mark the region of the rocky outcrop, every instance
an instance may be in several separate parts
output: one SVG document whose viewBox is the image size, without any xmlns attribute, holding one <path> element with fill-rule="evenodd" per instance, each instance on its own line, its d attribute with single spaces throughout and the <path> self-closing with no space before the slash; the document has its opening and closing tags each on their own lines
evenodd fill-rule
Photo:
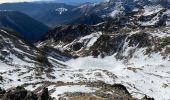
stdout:
<svg viewBox="0 0 170 100">
<path fill-rule="evenodd" d="M 1 88 L 0 89 L 0 98 L 4 97 L 2 96 L 7 92 Z"/>
<path fill-rule="evenodd" d="M 38 100 L 50 100 L 49 91 L 48 93 L 48 88 L 43 88 L 43 91 L 41 92 Z"/>
<path fill-rule="evenodd" d="M 37 94 L 33 92 L 29 91 L 24 88 L 20 86 L 18 86 L 18 87 L 7 90 L 7 92 L 5 92 L 5 90 L 0 89 L 0 99 L 5 100 L 51 100 L 49 95 L 48 90 L 47 88 L 44 88 L 40 94 Z"/>
<path fill-rule="evenodd" d="M 156 100 L 153 98 L 149 97 L 145 95 L 141 100 Z"/>
<path fill-rule="evenodd" d="M 64 40 L 63 41 L 68 43 L 72 41 L 76 38 L 82 36 L 88 35 L 89 34 L 95 30 L 92 26 L 88 25 L 84 25 L 78 24 L 80 25 L 70 25 L 58 26 L 54 29 L 48 32 L 42 39 L 43 40 L 41 41 L 46 40 L 50 38 L 52 38 L 56 41 L 53 42 L 56 42 L 60 40 Z"/>
<path fill-rule="evenodd" d="M 107 84 L 101 81 L 98 81 L 94 82 L 89 82 L 69 83 L 65 83 L 59 84 L 61 83 L 51 84 L 52 86 L 56 85 L 56 87 L 50 89 L 49 91 L 48 88 L 39 89 L 39 91 L 34 91 L 34 92 L 26 90 L 24 87 L 20 86 L 19 86 L 15 88 L 11 88 L 6 91 L 0 88 L 0 100 L 54 100 L 58 99 L 56 100 L 67 100 L 64 98 L 68 98 L 68 100 L 140 100 L 134 97 L 132 97 L 132 96 L 125 86 L 121 84 L 116 84 L 110 85 L 112 84 Z M 82 85 L 83 86 L 94 88 L 93 92 L 88 91 L 90 92 L 89 93 L 83 92 L 67 92 L 62 94 L 58 96 L 57 95 L 56 93 L 56 99 L 54 96 L 53 98 L 49 95 L 52 94 L 57 91 L 59 91 L 54 89 L 57 87 L 60 87 L 60 85 L 63 86 L 68 86 L 66 85 L 73 86 L 80 86 L 80 89 Z M 153 99 L 155 98 L 151 98 L 147 96 L 144 96 L 141 100 L 155 100 Z M 66 90 L 61 90 L 64 91 L 68 91 Z M 50 87 L 50 84 L 49 85 Z"/>
<path fill-rule="evenodd" d="M 37 100 L 38 99 L 37 95 L 32 92 L 28 91 L 22 87 L 18 86 L 18 87 L 11 89 L 6 92 L 2 98 L 2 100 Z"/>
</svg>

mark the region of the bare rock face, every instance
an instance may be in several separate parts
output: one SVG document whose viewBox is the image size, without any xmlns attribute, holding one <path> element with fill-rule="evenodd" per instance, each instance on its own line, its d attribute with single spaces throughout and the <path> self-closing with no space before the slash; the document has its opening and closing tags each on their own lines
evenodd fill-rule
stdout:
<svg viewBox="0 0 170 100">
<path fill-rule="evenodd" d="M 81 83 L 80 88 L 82 84 L 83 85 L 87 85 L 87 87 L 93 87 L 97 89 L 96 91 L 90 93 L 82 92 L 70 92 L 64 93 L 61 95 L 60 95 L 58 99 L 54 97 L 53 98 L 49 95 L 54 92 L 55 92 L 55 87 L 52 91 L 45 87 L 41 90 L 41 88 L 38 93 L 38 91 L 34 92 L 26 90 L 24 87 L 20 86 L 19 86 L 15 88 L 8 89 L 7 92 L 4 90 L 0 88 L 0 100 L 57 100 L 55 99 L 63 100 L 67 100 L 64 98 L 67 98 L 69 100 L 154 100 L 154 98 L 149 98 L 151 97 L 146 96 L 141 99 L 140 99 L 133 97 L 132 96 L 124 85 L 120 84 L 113 84 L 113 85 L 98 81 L 99 82 Z M 71 85 L 76 85 L 73 83 L 63 83 L 64 86 Z M 80 83 L 75 83 L 78 84 Z M 98 89 L 96 88 L 100 88 Z M 56 91 L 58 91 L 57 89 Z M 56 85 L 57 87 L 57 84 Z"/>
<path fill-rule="evenodd" d="M 0 88 L 0 98 L 2 98 L 2 100 L 50 100 L 50 97 L 48 92 L 48 88 L 44 88 L 40 94 L 38 95 L 33 92 L 29 91 L 27 91 L 24 87 L 18 86 L 18 87 L 11 89 L 6 92 Z"/>
<path fill-rule="evenodd" d="M 24 100 L 37 100 L 38 96 L 37 98 L 37 95 L 32 92 L 28 92 L 27 95 Z"/>
<path fill-rule="evenodd" d="M 151 98 L 145 95 L 141 100 L 154 100 L 154 98 Z"/>
<path fill-rule="evenodd" d="M 116 92 L 120 92 L 120 90 L 123 94 L 130 95 L 130 94 L 124 85 L 120 84 L 115 84 L 111 86 L 113 87 L 112 88 L 116 90 L 118 91 Z"/>
<path fill-rule="evenodd" d="M 43 88 L 43 90 L 41 94 L 40 95 L 38 100 L 50 100 L 50 97 L 48 92 L 48 88 Z"/>
<path fill-rule="evenodd" d="M 7 92 L 1 88 L 0 89 L 0 98 L 4 97 L 2 96 Z"/>
<path fill-rule="evenodd" d="M 37 95 L 32 92 L 27 91 L 25 88 L 18 86 L 18 87 L 11 89 L 10 90 L 6 92 L 2 98 L 2 100 L 37 100 Z"/>
</svg>

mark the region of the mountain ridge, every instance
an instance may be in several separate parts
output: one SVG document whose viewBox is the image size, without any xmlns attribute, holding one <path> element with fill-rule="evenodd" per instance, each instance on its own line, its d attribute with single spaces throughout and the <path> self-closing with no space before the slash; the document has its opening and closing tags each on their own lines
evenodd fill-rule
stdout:
<svg viewBox="0 0 170 100">
<path fill-rule="evenodd" d="M 38 21 L 37 21 L 26 15 L 17 11 L 5 10 L 1 10 L 0 13 L 0 25 L 1 27 L 5 27 L 10 28 L 17 32 L 28 41 L 30 42 L 34 42 L 41 38 L 41 36 L 43 36 L 45 32 L 46 32 L 50 29 L 45 25 L 43 24 Z M 33 36 L 35 37 L 32 37 Z"/>
</svg>

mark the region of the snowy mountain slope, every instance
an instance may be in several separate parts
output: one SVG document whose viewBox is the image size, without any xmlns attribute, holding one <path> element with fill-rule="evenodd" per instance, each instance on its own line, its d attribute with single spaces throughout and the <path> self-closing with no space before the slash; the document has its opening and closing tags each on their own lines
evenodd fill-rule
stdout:
<svg viewBox="0 0 170 100">
<path fill-rule="evenodd" d="M 53 74 L 60 80 L 64 82 L 90 82 L 102 81 L 109 84 L 120 83 L 126 86 L 127 88 L 134 97 L 142 98 L 145 94 L 156 99 L 154 100 L 168 100 L 170 91 L 170 79 L 169 74 L 170 62 L 169 47 L 170 43 L 169 40 L 170 36 L 169 27 L 165 28 L 161 28 L 157 30 L 145 30 L 144 34 L 139 31 L 133 31 L 127 34 L 127 36 L 120 37 L 114 38 L 114 35 L 109 36 L 111 39 L 103 39 L 100 42 L 100 37 L 104 37 L 100 32 L 91 34 L 74 41 L 74 42 L 78 41 L 80 42 L 86 39 L 85 44 L 88 39 L 90 41 L 86 43 L 91 45 L 84 45 L 85 49 L 89 50 L 89 46 L 96 46 L 97 42 L 99 42 L 99 48 L 94 49 L 100 52 L 93 55 L 94 56 L 82 57 L 65 61 L 64 63 L 70 67 L 66 68 L 61 68 L 58 74 Z M 79 51 L 84 55 L 87 53 L 91 53 L 91 51 L 85 51 L 81 49 L 73 54 L 79 54 L 80 57 Z M 117 42 L 119 41 L 121 42 L 114 46 L 113 42 Z M 108 43 L 106 44 L 102 46 L 103 43 Z M 113 48 L 109 47 L 113 45 Z M 117 49 L 119 51 L 113 51 Z M 109 54 L 111 56 L 105 56 Z M 99 58 L 93 58 L 97 56 Z M 93 36 L 93 38 L 90 37 Z M 122 37 L 122 43 L 121 41 Z"/>
<path fill-rule="evenodd" d="M 90 41 L 86 43 L 91 45 L 83 45 L 88 48 L 85 49 L 89 50 L 89 46 L 97 46 L 95 42 L 99 42 L 99 48 L 94 50 L 102 50 L 99 52 L 104 52 L 105 55 L 108 54 L 111 56 L 105 56 L 104 59 L 102 54 L 98 53 L 102 57 L 94 58 L 98 56 L 95 55 L 86 57 L 81 57 L 65 61 L 64 63 L 70 67 L 65 68 L 61 68 L 57 74 L 53 75 L 58 77 L 58 79 L 66 83 L 69 82 L 92 82 L 101 81 L 105 82 L 109 84 L 120 83 L 126 86 L 127 88 L 134 97 L 142 98 L 145 94 L 156 99 L 154 100 L 168 100 L 170 91 L 170 79 L 169 74 L 170 62 L 169 47 L 170 43 L 169 40 L 170 36 L 169 27 L 165 27 L 157 29 L 150 30 L 146 29 L 143 33 L 140 31 L 133 31 L 128 33 L 124 36 L 114 37 L 114 35 L 109 36 L 110 38 L 108 40 L 108 36 L 100 41 L 100 37 L 104 37 L 100 32 L 85 36 L 79 39 L 74 40 L 74 42 L 78 41 L 79 42 L 84 41 L 85 44 L 87 40 Z M 120 41 L 115 47 L 112 43 Z M 81 52 L 81 48 L 80 50 L 81 54 L 86 54 L 86 51 L 85 51 Z M 107 43 L 107 45 L 102 45 L 103 43 Z M 109 47 L 113 45 L 113 48 Z M 117 49 L 119 51 L 113 51 Z M 111 53 L 108 51 L 112 50 Z M 89 53 L 91 51 L 87 51 Z M 74 52 L 77 53 L 79 52 Z"/>
<path fill-rule="evenodd" d="M 8 29 L 2 28 L 0 30 L 0 64 L 1 68 L 0 73 L 0 87 L 7 89 L 8 89 L 6 93 L 8 93 L 4 95 L 0 89 L 0 100 L 3 96 L 6 98 L 10 98 L 11 88 L 14 93 L 14 88 L 11 87 L 21 86 L 22 86 L 31 91 L 33 91 L 38 94 L 43 91 L 43 87 L 48 87 L 49 89 L 50 96 L 54 98 L 54 100 L 64 98 L 71 98 L 73 99 L 78 97 L 76 95 L 80 96 L 79 98 L 85 98 L 88 96 L 89 98 L 123 98 L 127 98 L 131 100 L 136 100 L 134 99 L 123 85 L 119 84 L 112 85 L 101 82 L 87 82 L 87 80 L 84 84 L 81 79 L 82 77 L 79 76 L 79 72 L 80 70 L 74 71 L 76 70 L 72 67 L 64 64 L 66 64 L 66 63 L 53 58 L 53 57 L 41 51 L 40 51 L 32 45 L 28 43 L 24 40 L 16 33 Z M 20 94 L 23 91 L 17 92 L 16 90 L 16 96 Z M 79 95 L 81 92 L 86 97 L 82 97 Z M 13 94 L 13 98 L 18 98 L 20 97 L 15 97 Z M 17 87 L 16 89 L 20 89 L 21 88 Z M 68 90 L 63 90 L 63 89 L 67 89 Z M 32 96 L 34 95 L 30 95 L 28 96 Z M 103 97 L 103 95 L 107 96 Z M 101 93 L 98 92 L 101 91 Z M 106 93 L 104 92 L 107 91 Z M 112 92 L 115 91 L 117 92 Z"/>
<path fill-rule="evenodd" d="M 40 51 L 35 47 L 24 40 L 20 37 L 14 32 L 8 29 L 2 29 L 1 27 L 0 32 L 0 63 L 1 67 L 0 74 L 1 79 L 0 82 L 0 87 L 7 88 L 24 84 L 39 82 L 43 81 L 43 78 L 47 78 L 50 79 L 53 77 L 49 74 L 53 71 L 51 70 L 54 66 L 52 65 L 55 64 L 55 66 L 63 66 L 65 65 L 61 65 L 59 62 L 48 59 L 43 52 Z M 50 61 L 53 61 L 53 63 L 50 63 Z"/>
<path fill-rule="evenodd" d="M 107 2 L 103 2 L 98 4 L 90 4 L 88 5 L 86 4 L 74 9 L 79 10 L 87 14 L 95 13 L 96 14 L 101 17 L 111 17 L 115 18 L 116 16 L 120 16 L 126 14 L 135 10 L 137 10 L 145 7 L 146 6 L 152 6 L 156 8 L 158 7 L 156 6 L 160 6 L 164 8 L 168 8 L 170 3 L 168 0 L 142 0 L 144 1 L 138 0 L 108 0 Z"/>
<path fill-rule="evenodd" d="M 169 99 L 169 73 L 169 58 L 167 59 L 163 59 L 163 57 L 156 53 L 153 54 L 149 57 L 144 55 L 143 53 L 144 53 L 143 49 L 138 49 L 135 53 L 133 57 L 127 62 L 116 60 L 114 55 L 103 59 L 98 59 L 91 57 L 80 58 L 66 62 L 69 63 L 67 64 L 78 70 L 82 69 L 81 70 L 80 75 L 83 81 L 89 81 L 87 80 L 93 81 L 100 80 L 106 82 L 110 84 L 116 83 L 120 83 L 126 86 L 130 92 L 131 94 L 132 92 L 133 96 L 138 96 L 138 98 L 140 98 L 145 94 L 155 98 L 157 100 L 161 100 L 165 99 L 165 100 Z"/>
<path fill-rule="evenodd" d="M 91 11 L 92 8 L 96 7 L 95 13 L 98 9 L 102 9 L 99 15 L 105 15 L 109 14 L 115 10 L 119 12 L 123 11 L 114 17 L 114 12 L 112 18 L 107 21 L 94 25 L 70 25 L 58 26 L 54 29 L 48 32 L 36 45 L 41 51 L 21 40 L 16 43 L 15 39 L 20 40 L 16 36 L 8 34 L 9 32 L 3 29 L 1 30 L 2 44 L 1 57 L 2 73 L 0 78 L 4 81 L 0 82 L 0 86 L 6 88 L 14 86 L 21 85 L 27 89 L 39 93 L 43 87 L 48 87 L 50 95 L 56 99 L 62 99 L 79 100 L 84 99 L 91 100 L 103 100 L 107 99 L 112 100 L 136 100 L 140 99 L 146 95 L 152 97 L 156 100 L 166 100 L 170 99 L 170 41 L 169 10 L 166 5 L 159 4 L 154 0 L 154 3 L 147 0 L 140 2 L 139 0 L 135 0 L 135 3 L 121 0 L 113 0 L 112 2 L 100 4 L 103 6 L 90 5 L 93 6 L 85 10 Z M 128 3 L 132 3 L 131 8 L 126 8 Z M 77 9 L 84 9 L 84 6 Z M 117 84 L 122 84 L 125 86 L 119 85 L 114 85 Z M 112 6 L 118 3 L 118 6 Z M 137 5 L 135 4 L 141 4 L 141 6 Z M 16 83 L 11 83 L 11 81 Z M 144 100 L 149 100 L 145 98 Z M 104 9 L 105 7 L 109 8 Z M 3 52 L 5 51 L 10 53 Z"/>
<path fill-rule="evenodd" d="M 60 71 L 62 79 L 67 79 L 67 81 L 61 80 L 67 82 L 91 82 L 100 81 L 105 82 L 109 84 L 120 83 L 126 86 L 127 88 L 134 97 L 142 98 L 145 94 L 156 99 L 154 100 L 168 100 L 170 91 L 170 73 L 169 75 L 170 67 L 170 53 L 169 49 L 170 43 L 170 27 L 168 23 L 169 19 L 169 9 L 163 8 L 159 6 L 161 9 L 155 11 L 152 7 L 149 10 L 146 6 L 146 9 L 141 9 L 137 11 L 133 11 L 123 16 L 112 19 L 107 22 L 97 24 L 97 25 L 90 26 L 92 31 L 86 32 L 83 28 L 75 32 L 74 28 L 69 27 L 76 27 L 73 25 L 60 27 L 60 29 L 57 28 L 49 32 L 41 41 L 37 43 L 37 47 L 45 49 L 50 48 L 54 48 L 46 52 L 54 52 L 56 50 L 73 56 L 77 58 L 65 60 L 63 63 L 69 67 L 65 69 L 61 69 Z M 76 33 L 73 37 L 71 32 Z M 144 26 L 139 22 L 142 22 L 146 25 Z M 153 24 L 149 24 L 154 20 Z M 70 81 L 69 76 L 71 79 Z M 60 36 L 60 38 L 57 37 Z"/>
</svg>

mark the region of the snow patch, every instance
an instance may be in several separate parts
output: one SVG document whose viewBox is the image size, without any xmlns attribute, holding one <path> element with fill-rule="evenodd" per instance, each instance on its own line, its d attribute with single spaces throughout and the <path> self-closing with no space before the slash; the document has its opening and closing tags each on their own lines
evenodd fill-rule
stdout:
<svg viewBox="0 0 170 100">
<path fill-rule="evenodd" d="M 68 11 L 68 9 L 64 8 L 57 8 L 55 11 L 59 12 L 60 15 L 63 13 Z"/>
<path fill-rule="evenodd" d="M 62 86 L 58 87 L 52 86 L 47 87 L 50 89 L 48 90 L 54 90 L 56 91 L 52 93 L 51 96 L 52 97 L 53 97 L 58 100 L 60 96 L 61 96 L 65 93 L 70 93 L 68 92 L 73 93 L 77 92 L 86 93 L 91 93 L 96 91 L 98 89 L 96 88 L 88 87 L 85 85 L 71 85 L 67 86 Z"/>
<path fill-rule="evenodd" d="M 109 14 L 112 18 L 113 18 L 121 14 L 121 11 L 117 10 L 115 10 Z"/>
<path fill-rule="evenodd" d="M 157 13 L 163 9 L 160 5 L 156 6 L 144 6 L 144 11 L 143 15 L 146 16 L 147 16 Z"/>
<path fill-rule="evenodd" d="M 81 74 L 83 74 L 86 79 L 92 81 L 97 80 L 101 80 L 109 84 L 120 83 L 126 86 L 131 93 L 136 97 L 136 94 L 140 99 L 145 94 L 155 98 L 157 100 L 161 100 L 165 99 L 166 100 L 170 98 L 169 94 L 170 92 L 170 86 L 168 85 L 168 87 L 163 87 L 164 84 L 169 84 L 170 83 L 170 73 L 169 75 L 170 67 L 170 63 L 167 59 L 163 59 L 161 55 L 156 53 L 149 56 L 145 54 L 145 48 L 141 48 L 143 49 L 136 49 L 136 51 L 131 59 L 125 63 L 123 60 L 119 61 L 120 60 L 116 60 L 115 55 L 106 57 L 104 59 L 98 58 L 98 59 L 91 57 L 85 57 L 72 60 L 66 62 L 67 65 L 71 67 L 74 71 L 82 69 L 81 70 Z M 118 77 L 117 78 L 109 77 L 101 70 L 106 70 Z M 101 73 L 101 77 L 94 76 L 96 72 Z M 87 73 L 91 73 L 88 77 Z M 129 49 L 127 48 L 127 50 L 131 50 Z"/>
<path fill-rule="evenodd" d="M 102 34 L 102 32 L 97 32 L 93 33 L 84 37 L 80 38 L 81 39 L 77 42 L 85 42 L 85 41 L 87 42 L 86 45 L 87 43 L 86 47 L 89 48 L 93 45 Z M 85 40 L 89 40 L 87 41 Z"/>
</svg>

